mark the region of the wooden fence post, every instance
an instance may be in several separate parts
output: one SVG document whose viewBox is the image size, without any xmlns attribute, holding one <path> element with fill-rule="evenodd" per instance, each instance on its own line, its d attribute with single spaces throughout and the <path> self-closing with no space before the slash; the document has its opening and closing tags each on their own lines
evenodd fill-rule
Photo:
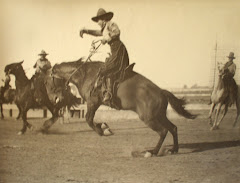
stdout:
<svg viewBox="0 0 240 183">
<path fill-rule="evenodd" d="M 46 118 L 47 118 L 47 110 L 45 109 L 43 109 L 43 117 Z"/>
<path fill-rule="evenodd" d="M 12 109 L 10 109 L 9 112 L 9 116 L 12 117 L 13 111 L 12 113 Z"/>
<path fill-rule="evenodd" d="M 82 110 L 82 118 L 85 118 L 84 114 L 84 110 Z"/>
</svg>

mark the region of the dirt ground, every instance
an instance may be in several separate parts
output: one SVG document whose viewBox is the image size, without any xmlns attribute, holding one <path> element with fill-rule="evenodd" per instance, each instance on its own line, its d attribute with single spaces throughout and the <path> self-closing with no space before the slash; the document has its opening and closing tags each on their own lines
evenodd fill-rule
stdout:
<svg viewBox="0 0 240 183">
<path fill-rule="evenodd" d="M 155 132 L 148 128 L 139 120 L 124 119 L 114 120 L 109 119 L 108 123 L 115 134 L 113 136 L 101 137 L 91 130 L 86 123 L 75 118 L 68 124 L 61 124 L 58 122 L 50 129 L 49 134 L 44 135 L 29 131 L 24 136 L 18 136 L 17 133 L 22 126 L 21 121 L 15 121 L 14 118 L 7 118 L 4 120 L 0 120 L 0 182 L 3 183 L 158 183 L 189 183 L 224 183 L 239 182 L 240 178 L 240 132 L 239 128 L 232 128 L 232 124 L 235 116 L 236 111 L 232 109 L 228 113 L 219 130 L 210 132 L 207 117 L 208 110 L 193 111 L 200 114 L 198 118 L 194 120 L 188 120 L 181 117 L 171 117 L 172 122 L 178 127 L 179 142 L 180 146 L 179 153 L 175 155 L 168 154 L 161 156 L 149 158 L 139 157 L 133 157 L 131 153 L 137 151 L 139 152 L 155 146 L 159 137 Z M 37 130 L 42 124 L 44 119 L 38 118 L 32 118 L 28 121 L 34 125 Z M 169 133 L 164 144 L 164 148 L 170 148 L 172 144 L 172 137 Z M 111 115 L 116 115 L 113 110 Z"/>
</svg>

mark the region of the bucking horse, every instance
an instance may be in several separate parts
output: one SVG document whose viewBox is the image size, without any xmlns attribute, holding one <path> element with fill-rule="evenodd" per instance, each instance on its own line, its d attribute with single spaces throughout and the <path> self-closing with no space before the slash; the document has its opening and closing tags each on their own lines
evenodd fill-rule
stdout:
<svg viewBox="0 0 240 183">
<path fill-rule="evenodd" d="M 173 109 L 179 114 L 188 119 L 194 119 L 197 117 L 184 109 L 185 99 L 179 99 L 170 92 L 160 88 L 148 79 L 132 70 L 133 65 L 130 65 L 126 70 L 124 79 L 118 86 L 116 94 L 117 101 L 115 105 L 117 109 L 129 110 L 136 112 L 141 120 L 150 128 L 159 134 L 160 138 L 155 148 L 146 151 L 152 155 L 157 155 L 169 130 L 173 137 L 173 148 L 168 150 L 172 153 L 177 153 L 179 148 L 177 127 L 167 118 L 166 114 L 168 103 L 170 103 Z M 109 105 L 106 103 L 102 103 L 103 95 L 102 88 L 100 87 L 95 88 L 95 83 L 98 78 L 99 69 L 103 67 L 105 63 L 96 61 L 87 62 L 83 62 L 81 58 L 77 61 L 69 62 L 64 62 L 60 64 L 56 64 L 52 69 L 52 77 L 61 79 L 65 82 L 72 82 L 78 89 L 79 93 L 87 103 L 87 107 L 86 120 L 88 124 L 95 132 L 101 136 L 104 135 L 108 135 L 111 131 L 106 123 L 95 123 L 94 120 L 95 113 L 100 105 Z"/>
<path fill-rule="evenodd" d="M 61 84 L 61 81 L 55 78 L 55 79 L 51 77 L 50 73 L 45 75 L 43 74 L 34 79 L 28 79 L 22 66 L 23 61 L 20 62 L 14 63 L 5 66 L 5 70 L 4 70 L 7 75 L 11 74 L 15 76 L 15 80 L 16 92 L 15 100 L 21 112 L 20 116 L 23 122 L 23 128 L 17 133 L 20 135 L 24 134 L 28 128 L 33 130 L 33 126 L 27 121 L 27 113 L 29 109 L 47 107 L 52 114 L 51 118 L 45 121 L 43 125 L 39 131 L 46 134 L 50 123 L 51 124 L 58 120 L 59 115 L 59 111 L 63 106 L 71 104 L 76 105 L 78 100 L 76 100 L 75 96 L 71 95 L 69 90 L 65 87 L 65 83 Z M 51 100 L 48 96 L 49 93 L 51 94 Z"/>
</svg>

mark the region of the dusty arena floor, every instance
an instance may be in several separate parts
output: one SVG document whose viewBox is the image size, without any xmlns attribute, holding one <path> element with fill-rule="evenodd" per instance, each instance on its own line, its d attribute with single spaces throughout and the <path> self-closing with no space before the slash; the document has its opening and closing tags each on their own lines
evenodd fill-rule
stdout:
<svg viewBox="0 0 240 183">
<path fill-rule="evenodd" d="M 91 130 L 85 122 L 80 122 L 75 118 L 68 124 L 61 124 L 58 122 L 50 129 L 49 134 L 44 135 L 29 131 L 24 136 L 18 136 L 17 133 L 22 126 L 21 121 L 15 121 L 14 118 L 7 118 L 4 120 L 0 120 L 0 182 L 3 183 L 158 183 L 211 183 L 232 183 L 239 182 L 240 178 L 240 133 L 239 128 L 232 128 L 232 124 L 235 116 L 236 110 L 230 110 L 223 122 L 218 131 L 210 131 L 207 118 L 208 111 L 203 110 L 201 111 L 193 111 L 200 114 L 198 118 L 194 120 L 187 120 L 181 117 L 171 117 L 172 122 L 178 127 L 180 148 L 178 154 L 174 155 L 165 155 L 151 158 L 137 157 L 132 157 L 132 152 L 141 151 L 155 146 L 159 138 L 157 134 L 148 128 L 139 120 L 125 119 L 113 120 L 109 119 L 108 123 L 115 135 L 107 137 L 101 137 Z M 38 118 L 32 118 L 28 121 L 34 125 L 37 130 L 42 124 L 44 119 Z M 172 137 L 169 133 L 164 144 L 165 148 L 169 148 L 172 144 Z"/>
</svg>

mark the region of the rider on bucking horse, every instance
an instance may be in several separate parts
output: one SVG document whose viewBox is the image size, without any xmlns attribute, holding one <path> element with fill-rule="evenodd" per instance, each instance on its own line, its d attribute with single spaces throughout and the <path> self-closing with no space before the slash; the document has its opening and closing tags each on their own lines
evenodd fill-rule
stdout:
<svg viewBox="0 0 240 183">
<path fill-rule="evenodd" d="M 235 60 L 234 54 L 235 53 L 231 52 L 230 51 L 229 56 L 227 56 L 229 60 L 226 63 L 223 68 L 224 72 L 227 82 L 227 89 L 229 93 L 229 106 L 230 106 L 236 101 L 237 95 L 237 85 L 233 77 L 234 77 L 236 70 L 236 65 L 233 61 L 234 58 Z"/>
<path fill-rule="evenodd" d="M 129 59 L 127 50 L 125 46 L 120 40 L 120 30 L 116 23 L 112 22 L 111 20 L 113 16 L 113 12 L 106 12 L 104 9 L 100 8 L 97 13 L 97 16 L 93 17 L 92 19 L 93 21 L 98 23 L 98 24 L 101 28 L 101 30 L 92 30 L 86 29 L 84 28 L 80 30 L 80 35 L 82 38 L 84 33 L 87 34 L 95 36 L 103 36 L 101 42 L 103 45 L 107 43 L 109 44 L 111 50 L 111 54 L 110 57 L 106 58 L 105 64 L 104 68 L 101 69 L 99 75 L 106 78 L 106 90 L 104 93 L 104 97 L 103 102 L 110 102 L 115 92 L 113 92 L 113 86 L 115 81 L 120 80 L 120 79 L 123 75 L 125 70 L 129 64 Z"/>
</svg>

